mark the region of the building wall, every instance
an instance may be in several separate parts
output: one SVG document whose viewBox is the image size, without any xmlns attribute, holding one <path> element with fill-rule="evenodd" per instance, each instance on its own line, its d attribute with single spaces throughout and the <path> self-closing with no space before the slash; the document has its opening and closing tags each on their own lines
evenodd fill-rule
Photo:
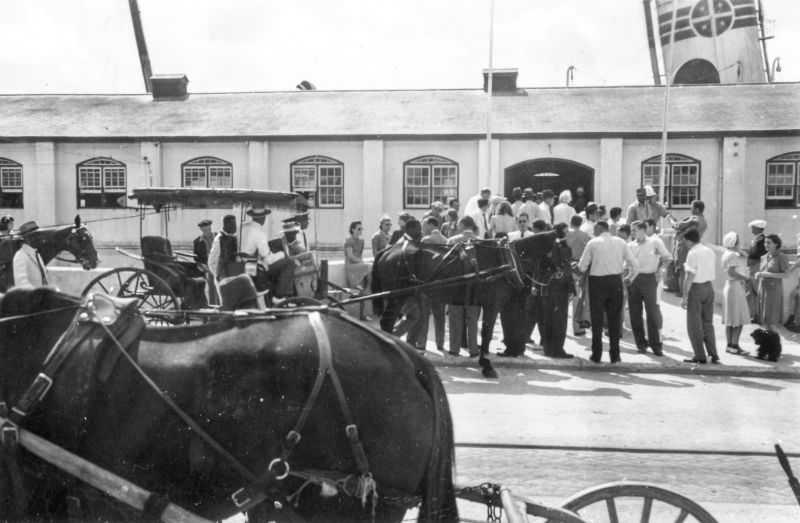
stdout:
<svg viewBox="0 0 800 523">
<path fill-rule="evenodd" d="M 216 156 L 233 164 L 233 186 L 290 191 L 290 164 L 304 157 L 314 155 L 330 156 L 344 163 L 344 209 L 315 209 L 308 235 L 313 240 L 315 233 L 322 247 L 337 248 L 345 238 L 350 221 L 363 220 L 366 238 L 373 233 L 383 212 L 395 218 L 403 209 L 420 218 L 425 210 L 403 208 L 403 163 L 419 156 L 440 155 L 459 164 L 459 195 L 462 205 L 485 184 L 500 193 L 504 186 L 504 169 L 523 161 L 541 158 L 561 158 L 585 164 L 595 170 L 594 188 L 597 202 L 625 207 L 634 200 L 634 191 L 641 183 L 641 162 L 662 152 L 660 140 L 610 138 L 596 139 L 494 139 L 492 160 L 496 171 L 491 177 L 486 171 L 487 153 L 486 140 L 427 140 L 252 141 L 205 143 L 163 143 L 147 142 L 109 143 L 95 142 L 65 143 L 37 142 L 0 144 L 0 156 L 23 164 L 24 209 L 0 210 L 15 216 L 18 225 L 33 218 L 43 225 L 70 223 L 78 213 L 88 222 L 98 244 L 109 246 L 136 246 L 139 238 L 138 212 L 131 209 L 79 209 L 76 193 L 77 163 L 99 156 L 111 157 L 126 164 L 128 190 L 142 186 L 180 186 L 182 163 L 199 156 Z M 765 161 L 777 155 L 800 150 L 800 137 L 734 137 L 672 140 L 668 152 L 687 155 L 701 161 L 701 199 L 707 203 L 708 241 L 716 242 L 730 229 L 749 239 L 748 222 L 761 217 L 769 222 L 768 231 L 781 234 L 787 247 L 795 247 L 800 229 L 800 209 L 764 209 Z M 197 233 L 196 223 L 207 216 L 219 225 L 226 210 L 193 210 L 146 216 L 143 234 L 164 234 L 167 230 L 176 245 L 187 245 Z M 271 235 L 278 235 L 285 212 L 276 211 L 268 220 Z M 672 211 L 679 220 L 689 214 L 688 208 Z"/>
</svg>

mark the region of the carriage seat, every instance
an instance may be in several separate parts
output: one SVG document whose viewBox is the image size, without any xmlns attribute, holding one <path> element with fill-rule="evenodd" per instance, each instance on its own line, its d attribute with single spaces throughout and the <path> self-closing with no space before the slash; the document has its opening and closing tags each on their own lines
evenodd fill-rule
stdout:
<svg viewBox="0 0 800 523">
<path fill-rule="evenodd" d="M 141 250 L 145 268 L 158 276 L 167 282 L 174 293 L 183 300 L 183 308 L 195 309 L 207 306 L 207 301 L 205 295 L 205 289 L 206 281 L 205 276 L 195 263 L 191 262 L 180 261 L 173 253 L 170 240 L 159 236 L 142 236 L 141 241 Z"/>
<path fill-rule="evenodd" d="M 223 278 L 219 283 L 219 290 L 221 301 L 221 310 L 255 309 L 260 308 L 259 297 L 264 297 L 270 291 L 265 291 L 261 293 L 257 291 L 252 278 L 246 274 L 239 274 L 239 275 Z"/>
</svg>

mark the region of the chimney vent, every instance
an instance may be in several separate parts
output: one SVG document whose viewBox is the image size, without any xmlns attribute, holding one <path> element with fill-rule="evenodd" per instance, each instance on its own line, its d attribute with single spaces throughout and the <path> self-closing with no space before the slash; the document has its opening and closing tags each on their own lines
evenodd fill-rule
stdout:
<svg viewBox="0 0 800 523">
<path fill-rule="evenodd" d="M 188 77 L 184 74 L 170 74 L 168 75 L 153 75 L 151 78 L 153 101 L 182 101 L 188 99 Z"/>
<path fill-rule="evenodd" d="M 507 68 L 505 69 L 492 69 L 492 94 L 499 95 L 517 94 L 517 84 L 518 68 Z M 484 92 L 488 92 L 488 83 L 489 69 L 483 69 L 483 88 Z"/>
</svg>

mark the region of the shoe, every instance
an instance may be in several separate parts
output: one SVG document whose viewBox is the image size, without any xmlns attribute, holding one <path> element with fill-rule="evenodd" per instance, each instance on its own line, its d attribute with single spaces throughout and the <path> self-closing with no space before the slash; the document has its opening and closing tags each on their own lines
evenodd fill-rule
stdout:
<svg viewBox="0 0 800 523">
<path fill-rule="evenodd" d="M 442 346 L 438 346 L 436 347 L 437 351 L 441 352 L 445 352 L 445 348 Z"/>
<path fill-rule="evenodd" d="M 698 359 L 692 358 L 690 359 L 684 359 L 683 362 L 689 363 L 706 364 L 708 360 L 704 359 Z"/>
<path fill-rule="evenodd" d="M 593 363 L 599 364 L 601 363 L 601 359 L 599 358 L 595 359 L 594 357 L 589 357 L 590 361 L 595 362 Z"/>
<path fill-rule="evenodd" d="M 726 348 L 726 352 L 732 354 L 736 354 L 738 353 L 735 347 L 734 346 L 729 344 Z"/>
<path fill-rule="evenodd" d="M 513 357 L 519 357 L 523 355 L 520 353 L 510 352 L 507 350 L 496 354 L 500 357 L 510 358 Z"/>
<path fill-rule="evenodd" d="M 469 353 L 469 357 L 477 357 L 481 354 L 478 352 L 474 352 L 476 353 Z"/>
<path fill-rule="evenodd" d="M 613 359 L 609 362 L 612 364 L 614 364 L 621 363 L 621 359 L 617 358 L 619 359 Z"/>
<path fill-rule="evenodd" d="M 747 355 L 750 353 L 749 352 L 743 349 L 737 344 L 738 345 L 732 345 L 731 348 L 734 349 L 733 354 L 742 355 Z"/>
<path fill-rule="evenodd" d="M 714 364 L 720 364 L 720 358 L 717 356 L 712 356 L 711 363 Z"/>
<path fill-rule="evenodd" d="M 663 357 L 664 355 L 662 350 L 660 349 L 653 349 L 653 354 L 658 357 Z"/>
<path fill-rule="evenodd" d="M 455 357 L 460 357 L 460 352 L 453 352 L 449 351 L 448 354 Z"/>
<path fill-rule="evenodd" d="M 562 353 L 557 354 L 553 355 L 551 355 L 548 357 L 559 359 L 567 359 L 574 358 L 574 356 L 575 355 L 564 352 Z"/>
<path fill-rule="evenodd" d="M 645 354 L 647 351 L 647 347 L 637 347 L 637 351 L 638 353 Z"/>
</svg>

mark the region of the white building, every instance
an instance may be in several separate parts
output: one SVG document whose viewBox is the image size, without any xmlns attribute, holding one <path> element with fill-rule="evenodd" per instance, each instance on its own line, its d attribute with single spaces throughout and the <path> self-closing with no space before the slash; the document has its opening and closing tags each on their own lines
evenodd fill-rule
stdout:
<svg viewBox="0 0 800 523">
<path fill-rule="evenodd" d="M 655 182 L 660 152 L 664 97 L 663 86 L 517 89 L 515 69 L 496 75 L 492 112 L 492 170 L 488 170 L 486 131 L 487 93 L 482 89 L 389 91 L 315 91 L 166 95 L 54 95 L 0 96 L 0 213 L 14 215 L 18 224 L 33 218 L 43 225 L 71 222 L 77 212 L 90 223 L 98 245 L 137 245 L 140 227 L 133 211 L 119 207 L 119 198 L 134 187 L 208 185 L 280 190 L 315 190 L 317 195 L 314 218 L 321 247 L 340 247 L 351 220 L 364 220 L 369 235 L 384 212 L 394 215 L 405 209 L 420 216 L 433 199 L 457 194 L 463 203 L 483 185 L 508 194 L 513 186 L 559 189 L 585 187 L 593 201 L 622 208 L 633 200 L 635 187 Z M 706 202 L 710 241 L 717 241 L 730 229 L 746 235 L 748 222 L 759 217 L 769 221 L 768 232 L 779 232 L 792 247 L 800 227 L 800 84 L 675 85 L 670 94 L 667 203 L 678 217 L 688 214 L 689 201 L 697 198 Z M 169 220 L 172 242 L 185 243 L 197 234 L 195 223 L 209 213 L 189 210 Z M 144 225 L 145 233 L 157 233 L 164 225 L 162 216 L 149 216 Z M 185 86 L 185 78 L 179 76 L 170 88 Z M 223 211 L 209 215 L 219 225 Z"/>
</svg>

